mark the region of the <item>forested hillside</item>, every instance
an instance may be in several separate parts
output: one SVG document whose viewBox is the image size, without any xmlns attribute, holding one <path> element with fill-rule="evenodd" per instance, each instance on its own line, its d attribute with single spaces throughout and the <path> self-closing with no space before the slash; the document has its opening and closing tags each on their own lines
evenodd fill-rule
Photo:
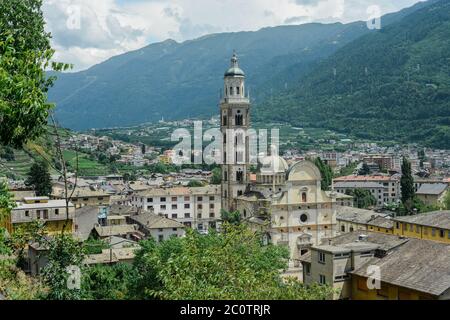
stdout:
<svg viewBox="0 0 450 320">
<path fill-rule="evenodd" d="M 295 88 L 275 97 L 258 108 L 257 119 L 269 119 L 289 122 L 297 126 L 324 127 L 369 138 L 397 139 L 401 141 L 410 141 L 421 142 L 433 147 L 450 148 L 450 2 L 446 0 L 436 2 L 409 15 L 400 21 L 364 36 L 345 46 L 305 75 L 299 78 Z"/>
</svg>

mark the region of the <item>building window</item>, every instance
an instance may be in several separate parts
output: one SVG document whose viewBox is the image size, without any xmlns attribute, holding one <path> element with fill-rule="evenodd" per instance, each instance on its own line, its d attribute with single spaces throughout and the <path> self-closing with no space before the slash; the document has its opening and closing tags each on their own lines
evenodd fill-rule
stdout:
<svg viewBox="0 0 450 320">
<path fill-rule="evenodd" d="M 164 236 L 163 235 L 159 235 L 158 238 L 158 242 L 162 242 L 164 240 Z"/>
<path fill-rule="evenodd" d="M 199 202 L 203 201 L 203 197 L 199 196 L 197 199 L 197 201 L 201 201 Z"/>
<path fill-rule="evenodd" d="M 445 230 L 440 230 L 440 237 L 443 238 L 445 237 Z"/>
<path fill-rule="evenodd" d="M 185 203 L 187 201 L 190 201 L 190 197 L 189 196 L 185 196 L 184 199 Z"/>
<path fill-rule="evenodd" d="M 306 223 L 308 219 L 308 218 L 307 214 L 303 214 L 300 216 L 300 220 L 302 223 Z"/>
<path fill-rule="evenodd" d="M 325 259 L 325 253 L 321 252 L 319 252 L 318 258 L 318 262 L 324 264 L 325 262 L 326 257 Z"/>
<path fill-rule="evenodd" d="M 354 230 L 354 228 L 352 227 L 350 227 L 350 232 L 353 232 Z"/>
<path fill-rule="evenodd" d="M 242 126 L 243 124 L 243 115 L 241 114 L 237 114 L 235 117 L 235 125 L 238 126 Z"/>
<path fill-rule="evenodd" d="M 210 204 L 210 209 L 214 209 L 215 207 L 215 205 L 214 204 Z"/>
<path fill-rule="evenodd" d="M 210 212 L 209 216 L 210 218 L 214 218 L 215 217 L 215 213 L 214 212 Z"/>
<path fill-rule="evenodd" d="M 202 204 L 198 204 L 197 207 L 197 208 L 201 210 L 203 208 Z"/>
<path fill-rule="evenodd" d="M 303 265 L 305 266 L 305 273 L 308 275 L 312 274 L 311 273 L 311 266 L 312 265 L 308 264 Z"/>
<path fill-rule="evenodd" d="M 321 285 L 325 285 L 326 283 L 326 277 L 323 275 L 319 275 L 319 282 Z"/>
<path fill-rule="evenodd" d="M 240 87 L 236 87 L 236 91 L 237 95 L 240 95 Z"/>
<path fill-rule="evenodd" d="M 186 218 L 190 218 L 190 213 L 185 213 L 184 216 Z"/>
<path fill-rule="evenodd" d="M 306 203 L 307 201 L 307 196 L 306 192 L 303 192 L 302 195 L 302 202 Z"/>
<path fill-rule="evenodd" d="M 55 209 L 55 215 L 59 215 L 59 209 Z"/>
<path fill-rule="evenodd" d="M 186 209 L 190 209 L 190 204 L 184 204 L 184 208 Z"/>
<path fill-rule="evenodd" d="M 160 202 L 166 202 L 166 197 L 161 197 L 160 200 Z"/>
<path fill-rule="evenodd" d="M 242 196 L 243 195 L 243 191 L 241 190 L 240 189 L 237 193 L 237 196 Z"/>
<path fill-rule="evenodd" d="M 176 204 L 173 204 L 172 207 L 173 210 L 177 210 L 177 208 L 178 208 Z"/>
<path fill-rule="evenodd" d="M 345 227 L 343 224 L 341 227 L 341 231 L 344 232 L 345 232 Z"/>
<path fill-rule="evenodd" d="M 29 217 L 29 212 L 27 209 L 25 212 L 25 216 L 28 217 Z"/>
<path fill-rule="evenodd" d="M 177 219 L 178 217 L 178 215 L 176 214 L 172 214 L 172 219 Z"/>
<path fill-rule="evenodd" d="M 400 229 L 400 225 L 399 222 L 396 222 L 396 229 Z"/>
<path fill-rule="evenodd" d="M 147 202 L 153 202 L 153 198 L 147 198 Z"/>
<path fill-rule="evenodd" d="M 236 174 L 236 178 L 237 182 L 243 182 L 243 172 L 241 171 L 237 171 Z"/>
<path fill-rule="evenodd" d="M 177 197 L 172 197 L 172 202 L 176 202 L 177 201 Z"/>
<path fill-rule="evenodd" d="M 223 126 L 227 126 L 227 116 L 223 116 Z"/>
<path fill-rule="evenodd" d="M 166 205 L 161 205 L 160 208 L 162 210 L 166 210 Z"/>
<path fill-rule="evenodd" d="M 215 201 L 215 196 L 210 196 L 209 199 L 211 201 Z"/>
</svg>

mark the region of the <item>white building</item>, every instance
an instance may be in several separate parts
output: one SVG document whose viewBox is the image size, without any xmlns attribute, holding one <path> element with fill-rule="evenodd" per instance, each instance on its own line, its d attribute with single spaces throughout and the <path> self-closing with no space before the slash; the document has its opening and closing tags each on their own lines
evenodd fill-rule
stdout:
<svg viewBox="0 0 450 320">
<path fill-rule="evenodd" d="M 155 188 L 133 194 L 131 203 L 135 207 L 146 211 L 150 211 L 182 223 L 187 227 L 191 227 L 200 231 L 205 231 L 210 228 L 217 229 L 221 216 L 221 190 L 220 186 L 208 186 L 193 188 L 188 187 L 162 188 Z"/>
</svg>

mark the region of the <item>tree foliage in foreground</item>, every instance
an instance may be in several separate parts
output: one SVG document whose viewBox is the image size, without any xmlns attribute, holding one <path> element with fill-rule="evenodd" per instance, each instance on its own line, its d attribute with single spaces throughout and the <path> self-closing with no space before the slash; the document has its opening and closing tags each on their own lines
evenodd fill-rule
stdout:
<svg viewBox="0 0 450 320">
<path fill-rule="evenodd" d="M 289 252 L 286 248 L 272 245 L 263 246 L 259 235 L 251 231 L 244 226 L 233 226 L 225 224 L 223 228 L 224 233 L 212 233 L 208 235 L 201 235 L 194 231 L 189 230 L 185 238 L 175 238 L 157 245 L 152 239 L 145 243 L 142 250 L 138 253 L 135 265 L 139 272 L 138 283 L 142 284 L 138 291 L 144 295 L 139 298 L 153 299 L 202 300 L 217 299 L 221 300 L 292 299 L 327 299 L 333 291 L 327 287 L 319 286 L 307 287 L 293 279 L 283 280 L 280 271 L 287 268 Z"/>
<path fill-rule="evenodd" d="M 57 71 L 67 70 L 70 66 L 64 64 L 51 62 L 54 52 L 50 45 L 50 34 L 45 31 L 45 24 L 42 9 L 42 0 L 9 0 L 0 2 L 0 132 L 0 144 L 20 147 L 28 140 L 36 137 L 43 133 L 52 104 L 47 102 L 47 91 L 53 85 L 55 78 L 46 76 L 46 70 L 51 67 Z"/>
</svg>

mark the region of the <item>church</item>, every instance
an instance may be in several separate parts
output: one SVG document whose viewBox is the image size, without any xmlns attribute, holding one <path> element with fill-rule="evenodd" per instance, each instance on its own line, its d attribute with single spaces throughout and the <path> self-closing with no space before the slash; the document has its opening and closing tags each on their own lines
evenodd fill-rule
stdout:
<svg viewBox="0 0 450 320">
<path fill-rule="evenodd" d="M 323 239 L 335 236 L 336 232 L 336 194 L 332 192 L 326 192 L 321 189 L 321 175 L 319 170 L 311 161 L 302 161 L 289 166 L 285 160 L 279 156 L 276 148 L 271 148 L 271 154 L 260 161 L 257 167 L 256 179 L 250 179 L 250 167 L 249 140 L 245 133 L 250 129 L 250 100 L 245 88 L 245 72 L 239 67 L 237 55 L 233 54 L 230 68 L 225 72 L 224 79 L 223 97 L 220 102 L 221 126 L 223 137 L 222 192 L 222 209 L 229 211 L 239 211 L 243 220 L 256 229 L 264 232 L 269 240 L 275 244 L 288 246 L 291 258 L 290 267 L 300 267 L 299 257 L 308 252 L 311 246 L 320 244 Z M 230 129 L 240 132 L 229 138 Z"/>
</svg>

